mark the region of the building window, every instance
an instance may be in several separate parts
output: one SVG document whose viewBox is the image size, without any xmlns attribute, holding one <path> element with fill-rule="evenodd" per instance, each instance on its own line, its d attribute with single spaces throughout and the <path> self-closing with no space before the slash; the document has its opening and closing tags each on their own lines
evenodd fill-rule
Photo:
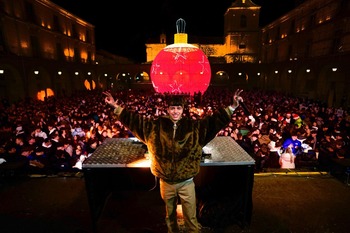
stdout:
<svg viewBox="0 0 350 233">
<path fill-rule="evenodd" d="M 336 30 L 334 34 L 332 46 L 332 50 L 329 52 L 332 54 L 336 54 L 340 52 L 341 52 L 341 47 L 342 49 L 341 42 L 341 37 L 343 34 L 343 30 L 341 29 L 337 29 L 339 30 Z"/>
<path fill-rule="evenodd" d="M 295 30 L 295 19 L 294 19 L 291 21 L 289 33 L 290 35 L 294 34 Z"/>
<path fill-rule="evenodd" d="M 74 61 L 77 62 L 81 62 L 82 61 L 80 55 L 78 48 L 74 48 Z"/>
<path fill-rule="evenodd" d="M 72 27 L 72 37 L 76 39 L 79 39 L 79 37 L 77 29 L 75 24 L 73 22 Z"/>
<path fill-rule="evenodd" d="M 239 45 L 239 49 L 245 49 L 246 47 L 247 46 L 243 43 L 242 43 L 240 44 Z"/>
<path fill-rule="evenodd" d="M 56 43 L 56 54 L 57 60 L 62 61 L 66 60 L 65 59 L 64 51 L 62 47 L 61 43 Z"/>
<path fill-rule="evenodd" d="M 87 30 L 86 33 L 86 42 L 91 43 L 92 43 L 91 35 L 89 30 Z"/>
<path fill-rule="evenodd" d="M 275 39 L 278 40 L 279 40 L 280 36 L 280 27 L 278 26 L 276 30 L 276 34 Z"/>
<path fill-rule="evenodd" d="M 310 16 L 309 23 L 309 27 L 311 27 L 311 28 L 315 25 L 316 21 L 316 17 L 315 14 L 313 14 Z"/>
<path fill-rule="evenodd" d="M 246 15 L 241 15 L 240 20 L 240 27 L 242 28 L 246 28 L 247 26 L 247 19 Z"/>
<path fill-rule="evenodd" d="M 305 58 L 308 58 L 311 54 L 312 41 L 310 38 L 309 41 L 308 39 L 306 43 Z"/>
<path fill-rule="evenodd" d="M 34 9 L 33 4 L 29 2 L 25 2 L 25 7 L 26 17 L 29 22 L 36 24 L 36 17 Z"/>
<path fill-rule="evenodd" d="M 41 56 L 40 47 L 40 43 L 38 37 L 34 36 L 30 36 L 30 43 L 32 51 L 32 55 L 33 57 L 40 58 Z"/>
<path fill-rule="evenodd" d="M 292 58 L 293 54 L 292 56 L 293 52 L 293 45 L 289 45 L 288 50 L 288 56 L 287 54 L 288 58 Z"/>
<path fill-rule="evenodd" d="M 53 25 L 52 30 L 55 31 L 59 31 L 59 19 L 57 15 L 54 15 L 53 20 Z"/>
</svg>

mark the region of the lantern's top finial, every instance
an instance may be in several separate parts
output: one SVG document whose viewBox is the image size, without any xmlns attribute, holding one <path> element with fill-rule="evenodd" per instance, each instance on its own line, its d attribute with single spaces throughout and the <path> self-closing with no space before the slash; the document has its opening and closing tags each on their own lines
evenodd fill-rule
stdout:
<svg viewBox="0 0 350 233">
<path fill-rule="evenodd" d="M 181 18 L 179 18 L 176 22 L 177 33 L 185 33 L 186 21 Z"/>
<path fill-rule="evenodd" d="M 179 18 L 176 22 L 177 35 L 176 33 L 174 36 L 174 42 L 175 44 L 180 43 L 187 43 L 187 34 L 185 33 L 186 21 L 181 18 Z"/>
</svg>

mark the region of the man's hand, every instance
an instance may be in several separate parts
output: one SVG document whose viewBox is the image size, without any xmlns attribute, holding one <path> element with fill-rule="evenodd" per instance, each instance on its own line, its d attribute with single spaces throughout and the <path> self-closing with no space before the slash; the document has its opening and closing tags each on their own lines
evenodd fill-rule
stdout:
<svg viewBox="0 0 350 233">
<path fill-rule="evenodd" d="M 235 108 L 237 108 L 239 106 L 239 102 L 243 102 L 243 98 L 239 95 L 243 92 L 243 90 L 237 89 L 234 94 L 233 97 L 233 105 L 231 105 Z"/>
<path fill-rule="evenodd" d="M 107 91 L 106 91 L 102 93 L 106 96 L 105 98 L 105 102 L 111 106 L 115 108 L 119 106 L 118 105 L 116 101 L 114 99 L 111 93 Z"/>
</svg>

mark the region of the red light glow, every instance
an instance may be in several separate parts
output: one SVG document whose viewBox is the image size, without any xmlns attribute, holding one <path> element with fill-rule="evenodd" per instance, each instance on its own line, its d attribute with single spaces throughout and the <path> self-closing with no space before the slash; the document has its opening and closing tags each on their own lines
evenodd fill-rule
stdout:
<svg viewBox="0 0 350 233">
<path fill-rule="evenodd" d="M 209 62 L 202 50 L 190 44 L 184 43 L 178 43 L 167 46 L 159 52 L 152 63 L 151 72 L 151 78 L 153 86 L 156 92 L 164 94 L 165 93 L 171 93 L 175 94 L 182 93 L 186 93 L 192 95 L 199 92 L 204 93 L 207 89 L 210 83 L 211 75 L 211 70 Z"/>
</svg>

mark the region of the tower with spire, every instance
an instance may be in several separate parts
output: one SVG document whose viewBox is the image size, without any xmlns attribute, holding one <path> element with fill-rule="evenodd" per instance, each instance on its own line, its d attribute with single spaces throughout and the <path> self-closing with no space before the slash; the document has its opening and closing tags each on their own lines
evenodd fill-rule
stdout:
<svg viewBox="0 0 350 233">
<path fill-rule="evenodd" d="M 227 49 L 225 59 L 227 63 L 236 62 L 257 62 L 260 41 L 259 38 L 260 33 L 259 22 L 260 9 L 261 7 L 257 5 L 250 0 L 235 0 L 231 5 L 226 11 L 224 15 L 224 30 L 225 44 Z"/>
</svg>

